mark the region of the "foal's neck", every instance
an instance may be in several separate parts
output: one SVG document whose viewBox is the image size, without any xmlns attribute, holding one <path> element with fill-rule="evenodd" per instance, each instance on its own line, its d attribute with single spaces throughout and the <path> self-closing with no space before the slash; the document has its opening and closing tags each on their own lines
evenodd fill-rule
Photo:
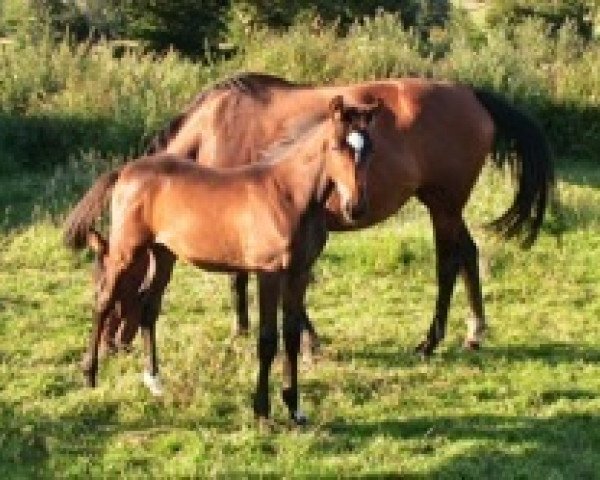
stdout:
<svg viewBox="0 0 600 480">
<path fill-rule="evenodd" d="M 326 157 L 325 142 L 319 134 L 316 139 L 309 142 L 309 149 L 304 144 L 292 149 L 275 167 L 273 173 L 273 179 L 278 189 L 283 201 L 299 215 L 305 212 L 311 203 L 319 202 L 326 189 L 326 182 L 325 167 Z"/>
</svg>

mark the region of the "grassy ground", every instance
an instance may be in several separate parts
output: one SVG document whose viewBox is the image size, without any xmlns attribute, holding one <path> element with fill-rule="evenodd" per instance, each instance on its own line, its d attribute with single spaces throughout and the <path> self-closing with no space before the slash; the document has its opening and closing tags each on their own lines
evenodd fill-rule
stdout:
<svg viewBox="0 0 600 480">
<path fill-rule="evenodd" d="M 417 204 L 409 204 L 399 216 L 375 229 L 333 236 L 318 267 L 309 298 L 310 311 L 325 340 L 323 356 L 315 367 L 302 366 L 300 398 L 313 423 L 303 431 L 289 428 L 278 393 L 280 369 L 276 367 L 273 384 L 275 433 L 258 433 L 249 407 L 256 371 L 255 338 L 229 341 L 232 316 L 227 279 L 179 265 L 167 295 L 158 331 L 166 394 L 161 400 L 150 397 L 140 386 L 141 352 L 138 343 L 132 355 L 113 358 L 102 364 L 98 389 L 85 390 L 78 366 L 90 326 L 89 256 L 74 256 L 60 246 L 60 232 L 46 214 L 60 207 L 66 186 L 72 184 L 69 170 L 48 177 L 16 176 L 0 180 L 0 322 L 0 478 L 74 476 L 167 477 L 197 475 L 347 476 L 397 474 L 410 478 L 600 478 L 600 299 L 598 295 L 600 247 L 600 170 L 584 163 L 564 162 L 559 181 L 567 226 L 560 242 L 546 233 L 529 253 L 495 239 L 480 227 L 509 204 L 504 178 L 486 172 L 470 204 L 468 218 L 481 249 L 485 297 L 491 330 L 483 351 L 469 354 L 460 348 L 468 314 L 462 285 L 455 296 L 446 340 L 432 361 L 421 363 L 412 351 L 428 327 L 435 295 L 434 262 L 430 227 L 425 213 Z"/>
</svg>

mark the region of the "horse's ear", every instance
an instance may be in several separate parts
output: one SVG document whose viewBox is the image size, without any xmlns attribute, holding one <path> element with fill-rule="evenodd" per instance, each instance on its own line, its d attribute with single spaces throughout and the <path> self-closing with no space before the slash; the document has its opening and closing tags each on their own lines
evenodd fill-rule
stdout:
<svg viewBox="0 0 600 480">
<path fill-rule="evenodd" d="M 94 251 L 97 255 L 102 256 L 107 253 L 108 247 L 108 242 L 102 237 L 100 233 L 93 229 L 91 229 L 87 235 L 87 243 L 88 247 Z"/>
<path fill-rule="evenodd" d="M 334 120 L 341 121 L 344 107 L 344 103 L 342 95 L 336 95 L 330 102 L 330 112 Z"/>
</svg>

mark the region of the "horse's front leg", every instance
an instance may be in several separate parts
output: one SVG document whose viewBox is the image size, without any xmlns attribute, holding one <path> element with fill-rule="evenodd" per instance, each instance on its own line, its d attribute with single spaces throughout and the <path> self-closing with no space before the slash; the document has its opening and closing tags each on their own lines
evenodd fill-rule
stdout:
<svg viewBox="0 0 600 480">
<path fill-rule="evenodd" d="M 277 323 L 277 307 L 279 303 L 281 275 L 278 273 L 261 273 L 258 278 L 259 282 L 259 333 L 258 346 L 259 368 L 257 386 L 254 401 L 254 413 L 260 422 L 268 419 L 270 412 L 269 389 L 269 377 L 272 364 L 277 351 L 278 340 Z"/>
<path fill-rule="evenodd" d="M 285 348 L 284 372 L 282 398 L 288 408 L 291 419 L 298 425 L 305 425 L 308 419 L 299 407 L 298 380 L 298 355 L 300 348 L 300 339 L 305 314 L 304 298 L 305 290 L 302 275 L 296 276 L 289 273 L 284 278 L 282 293 L 283 319 L 283 336 Z"/>
</svg>

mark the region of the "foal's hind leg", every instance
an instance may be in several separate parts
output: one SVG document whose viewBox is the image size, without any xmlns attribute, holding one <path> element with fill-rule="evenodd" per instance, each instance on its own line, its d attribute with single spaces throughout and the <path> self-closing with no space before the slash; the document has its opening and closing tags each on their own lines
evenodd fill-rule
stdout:
<svg viewBox="0 0 600 480">
<path fill-rule="evenodd" d="M 144 347 L 145 363 L 146 363 L 142 379 L 144 384 L 154 396 L 161 396 L 163 392 L 159 376 L 159 372 L 156 341 L 156 324 L 160 311 L 163 296 L 172 274 L 175 258 L 171 252 L 160 246 L 156 245 L 151 248 L 156 260 L 156 272 L 148 290 L 144 295 L 142 315 L 140 325 Z"/>
<path fill-rule="evenodd" d="M 249 327 L 248 296 L 248 290 L 249 274 L 245 272 L 235 274 L 232 278 L 231 288 L 233 297 L 236 317 L 233 327 L 233 334 L 237 336 L 241 335 L 245 336 L 248 335 Z"/>
</svg>

